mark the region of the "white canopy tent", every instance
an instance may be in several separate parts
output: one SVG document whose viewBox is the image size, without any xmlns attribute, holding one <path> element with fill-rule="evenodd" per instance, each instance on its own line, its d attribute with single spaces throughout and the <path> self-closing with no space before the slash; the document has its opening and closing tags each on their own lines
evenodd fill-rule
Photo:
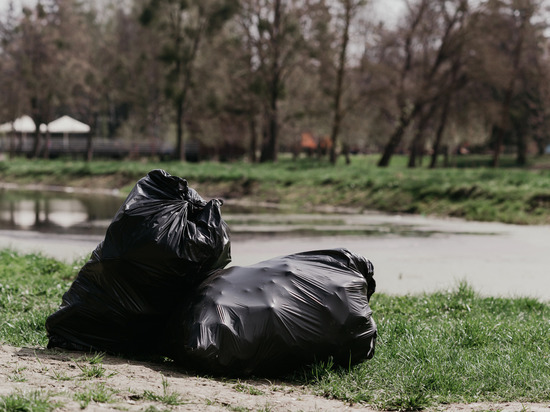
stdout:
<svg viewBox="0 0 550 412">
<path fill-rule="evenodd" d="M 11 122 L 8 122 L 0 125 L 0 132 L 8 133 L 14 131 L 20 133 L 31 133 L 35 132 L 36 128 L 35 124 L 31 117 L 27 115 L 24 115 Z"/>
<path fill-rule="evenodd" d="M 65 115 L 49 123 L 47 127 L 50 133 L 86 133 L 90 132 L 90 126 L 71 117 Z"/>
<path fill-rule="evenodd" d="M 89 133 L 91 129 L 90 126 L 71 117 L 65 115 L 51 122 L 47 125 L 41 124 L 39 129 L 41 133 L 58 133 L 63 135 L 63 147 L 68 149 L 69 143 L 69 134 L 82 134 Z M 34 133 L 36 130 L 36 126 L 32 118 L 28 115 L 24 115 L 11 122 L 8 122 L 0 125 L 0 133 L 21 133 L 24 142 L 27 133 Z"/>
<path fill-rule="evenodd" d="M 29 134 L 34 133 L 36 129 L 35 123 L 31 117 L 27 115 L 24 115 L 14 120 L 0 125 L 0 136 L 3 134 L 9 135 L 11 134 L 15 137 L 15 133 L 19 134 L 20 144 L 21 148 L 27 145 L 26 135 Z M 13 144 L 16 144 L 12 141 L 10 144 L 10 151 Z"/>
<path fill-rule="evenodd" d="M 47 126 L 47 130 L 50 133 L 63 133 L 63 143 L 64 147 L 68 147 L 69 142 L 68 138 L 69 134 L 84 134 L 90 132 L 90 126 L 71 117 L 65 115 L 51 122 Z"/>
</svg>

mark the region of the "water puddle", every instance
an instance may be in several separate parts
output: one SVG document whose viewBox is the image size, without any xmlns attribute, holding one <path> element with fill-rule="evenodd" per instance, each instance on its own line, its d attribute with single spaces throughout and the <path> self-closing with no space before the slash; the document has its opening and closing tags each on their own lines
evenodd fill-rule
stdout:
<svg viewBox="0 0 550 412">
<path fill-rule="evenodd" d="M 246 205 L 232 202 L 224 205 L 222 211 L 224 220 L 228 223 L 233 237 L 245 238 L 262 237 L 293 237 L 348 236 L 369 236 L 428 237 L 444 233 L 461 234 L 472 234 L 472 231 L 463 231 L 455 225 L 451 227 L 434 227 L 433 224 L 425 225 L 422 219 L 394 217 L 379 214 L 327 213 L 293 214 L 265 205 Z M 44 233 L 86 235 L 103 235 L 113 217 L 124 200 L 123 197 L 103 194 L 70 193 L 43 191 L 0 190 L 0 230 L 34 231 Z"/>
<path fill-rule="evenodd" d="M 22 191 L 0 190 L 0 230 L 12 230 L 35 231 L 47 233 L 94 234 L 104 233 L 112 218 L 124 200 L 115 196 L 102 195 L 61 193 L 42 191 Z"/>
</svg>

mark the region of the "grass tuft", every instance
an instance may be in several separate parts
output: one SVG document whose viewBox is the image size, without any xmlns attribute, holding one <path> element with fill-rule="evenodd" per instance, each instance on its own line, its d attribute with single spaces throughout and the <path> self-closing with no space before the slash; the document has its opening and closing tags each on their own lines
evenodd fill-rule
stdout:
<svg viewBox="0 0 550 412">
<path fill-rule="evenodd" d="M 111 403 L 115 401 L 113 396 L 118 392 L 110 388 L 106 387 L 104 383 L 101 383 L 94 386 L 90 387 L 83 391 L 79 392 L 74 395 L 75 400 L 80 403 L 81 410 L 87 408 L 90 402 L 105 403 Z"/>
<path fill-rule="evenodd" d="M 51 401 L 48 393 L 40 391 L 35 391 L 27 393 L 19 392 L 10 394 L 8 395 L 0 396 L 0 412 L 14 412 L 18 411 L 25 412 L 50 412 L 63 405 L 59 404 L 61 403 Z"/>
<path fill-rule="evenodd" d="M 81 376 L 85 379 L 89 379 L 107 377 L 111 377 L 115 375 L 115 373 L 112 373 L 106 376 L 106 371 L 102 364 L 104 356 L 104 353 L 96 353 L 90 356 L 86 355 L 84 357 L 77 359 L 73 359 L 76 365 L 81 371 Z M 78 362 L 83 361 L 88 363 L 88 365 L 83 365 Z"/>
<path fill-rule="evenodd" d="M 168 390 L 169 384 L 166 378 L 162 378 L 163 393 L 160 395 L 148 390 L 144 391 L 143 398 L 151 401 L 160 402 L 166 405 L 175 406 L 185 404 L 185 402 L 182 398 L 180 394 L 176 392 Z"/>
<path fill-rule="evenodd" d="M 236 391 L 248 394 L 257 396 L 261 395 L 265 395 L 265 393 L 252 385 L 247 384 L 239 381 L 238 383 L 233 386 L 233 387 Z"/>
</svg>

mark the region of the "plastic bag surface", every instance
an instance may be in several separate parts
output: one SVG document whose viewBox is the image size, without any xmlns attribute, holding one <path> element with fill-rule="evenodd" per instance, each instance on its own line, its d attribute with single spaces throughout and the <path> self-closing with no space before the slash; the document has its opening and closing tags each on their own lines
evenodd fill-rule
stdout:
<svg viewBox="0 0 550 412">
<path fill-rule="evenodd" d="M 300 253 L 279 257 L 246 267 L 232 267 L 215 272 L 200 285 L 192 302 L 182 309 L 173 329 L 175 333 L 171 341 L 171 356 L 181 362 L 210 373 L 236 375 L 259 374 L 278 374 L 329 356 L 337 363 L 346 365 L 370 358 L 374 355 L 377 328 L 368 302 L 375 289 L 373 264 L 363 257 L 354 254 L 345 249 L 335 249 Z"/>
<path fill-rule="evenodd" d="M 48 347 L 61 347 L 84 350 L 91 349 L 119 353 L 144 354 L 158 352 L 166 322 L 175 308 L 195 286 L 201 282 L 208 271 L 224 267 L 231 260 L 230 251 L 229 229 L 221 217 L 221 201 L 214 199 L 206 203 L 183 179 L 173 176 L 162 170 L 154 170 L 138 181 L 110 223 L 104 239 L 93 252 L 89 261 L 81 268 L 75 281 L 64 295 L 60 309 L 47 318 L 46 327 L 49 339 Z"/>
</svg>

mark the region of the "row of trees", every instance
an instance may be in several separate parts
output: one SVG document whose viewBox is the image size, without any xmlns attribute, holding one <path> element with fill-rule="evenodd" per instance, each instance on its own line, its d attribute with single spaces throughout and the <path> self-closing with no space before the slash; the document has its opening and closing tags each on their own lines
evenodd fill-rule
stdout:
<svg viewBox="0 0 550 412">
<path fill-rule="evenodd" d="M 174 141 L 176 157 L 184 160 L 188 143 L 196 143 L 221 158 L 246 153 L 251 161 L 276 161 L 280 150 L 300 150 L 300 132 L 308 131 L 319 137 L 328 136 L 327 150 L 333 163 L 339 154 L 347 155 L 353 150 L 381 152 L 379 166 L 387 166 L 395 152 L 409 153 L 409 167 L 418 166 L 424 153 L 431 153 L 430 166 L 435 167 L 438 155 L 465 146 L 491 148 L 495 167 L 504 149 L 515 148 L 518 164 L 524 164 L 531 146 L 541 153 L 549 142 L 548 129 L 550 104 L 547 5 L 544 0 L 403 0 L 403 13 L 395 24 L 374 21 L 370 0 L 104 0 L 99 8 L 77 0 L 40 0 L 33 9 L 10 10 L 0 17 L 0 121 L 8 121 L 26 112 L 37 124 L 46 123 L 63 114 L 70 114 L 93 126 L 93 136 L 155 141 Z M 36 133 L 34 156 L 43 155 L 40 132 Z"/>
</svg>

